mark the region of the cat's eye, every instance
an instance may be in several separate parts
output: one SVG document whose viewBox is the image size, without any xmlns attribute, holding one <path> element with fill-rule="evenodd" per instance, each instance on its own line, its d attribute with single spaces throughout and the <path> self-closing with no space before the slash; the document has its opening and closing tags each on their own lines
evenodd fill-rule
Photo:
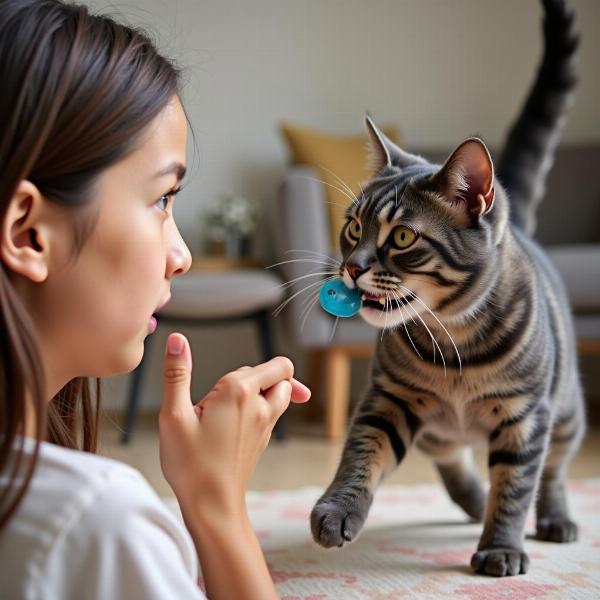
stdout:
<svg viewBox="0 0 600 600">
<path fill-rule="evenodd" d="M 350 219 L 348 226 L 348 233 L 351 239 L 356 240 L 360 239 L 362 227 L 361 229 L 361 223 L 354 219 Z"/>
<path fill-rule="evenodd" d="M 396 247 L 401 249 L 405 249 L 412 245 L 417 239 L 417 234 L 411 229 L 404 226 L 400 226 L 396 227 L 393 233 L 393 242 Z"/>
</svg>

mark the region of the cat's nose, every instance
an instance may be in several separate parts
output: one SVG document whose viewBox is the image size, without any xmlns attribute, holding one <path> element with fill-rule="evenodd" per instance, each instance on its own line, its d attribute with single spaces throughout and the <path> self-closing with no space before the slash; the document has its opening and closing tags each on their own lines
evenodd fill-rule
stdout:
<svg viewBox="0 0 600 600">
<path fill-rule="evenodd" d="M 364 268 L 359 265 L 352 263 L 347 263 L 345 267 L 351 278 L 355 281 L 359 278 L 361 274 L 368 270 Z"/>
</svg>

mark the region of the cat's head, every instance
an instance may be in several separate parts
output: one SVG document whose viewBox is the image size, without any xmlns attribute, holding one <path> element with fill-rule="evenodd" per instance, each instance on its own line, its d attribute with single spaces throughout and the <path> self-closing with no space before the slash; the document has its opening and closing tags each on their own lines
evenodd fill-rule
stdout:
<svg viewBox="0 0 600 600">
<path fill-rule="evenodd" d="M 492 160 L 484 143 L 478 138 L 468 138 L 454 150 L 443 165 L 433 165 L 421 157 L 406 153 L 388 139 L 367 116 L 366 122 L 370 140 L 371 167 L 374 174 L 362 193 L 346 212 L 347 221 L 340 234 L 343 280 L 349 288 L 357 287 L 364 292 L 361 316 L 376 327 L 391 327 L 413 319 L 430 309 L 443 318 L 468 313 L 492 275 L 497 252 L 507 222 L 507 204 L 504 192 L 495 180 Z"/>
</svg>

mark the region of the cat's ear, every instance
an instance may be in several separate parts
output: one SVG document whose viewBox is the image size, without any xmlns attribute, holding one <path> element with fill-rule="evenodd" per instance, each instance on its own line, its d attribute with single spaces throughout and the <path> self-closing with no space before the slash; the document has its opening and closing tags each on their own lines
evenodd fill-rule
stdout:
<svg viewBox="0 0 600 600">
<path fill-rule="evenodd" d="M 396 166 L 402 168 L 416 164 L 424 164 L 427 162 L 422 157 L 406 153 L 390 140 L 374 123 L 369 114 L 366 114 L 365 119 L 367 129 L 369 137 L 368 156 L 368 169 L 374 176 L 385 167 Z"/>
<path fill-rule="evenodd" d="M 432 180 L 435 191 L 454 206 L 464 210 L 471 219 L 477 219 L 490 211 L 493 205 L 495 192 L 494 187 L 494 170 L 492 160 L 488 150 L 483 141 L 478 138 L 469 138 L 457 147 L 438 172 L 434 175 Z"/>
</svg>

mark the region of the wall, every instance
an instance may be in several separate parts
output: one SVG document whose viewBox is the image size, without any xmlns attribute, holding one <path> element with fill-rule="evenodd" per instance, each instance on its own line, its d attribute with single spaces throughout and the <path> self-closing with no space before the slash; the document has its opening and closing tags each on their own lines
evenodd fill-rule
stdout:
<svg viewBox="0 0 600 600">
<path fill-rule="evenodd" d="M 184 66 L 186 83 L 183 96 L 196 135 L 197 153 L 190 144 L 190 177 L 176 203 L 175 216 L 193 253 L 201 248 L 200 212 L 221 191 L 241 192 L 262 202 L 272 197 L 286 160 L 286 152 L 277 131 L 277 123 L 283 119 L 342 133 L 361 131 L 364 111 L 368 109 L 378 122 L 398 124 L 409 147 L 451 146 L 470 134 L 479 133 L 493 146 L 498 146 L 530 83 L 541 51 L 540 8 L 538 1 L 498 0 L 346 0 L 342 1 L 304 0 L 135 0 L 89 1 L 89 5 L 151 30 L 163 51 Z M 595 0 L 573 0 L 583 38 L 580 67 L 581 77 L 577 100 L 564 134 L 565 143 L 600 142 L 598 58 L 600 54 L 600 3 Z M 226 331 L 192 334 L 191 339 L 199 364 L 194 381 L 195 394 L 201 394 L 220 373 L 238 364 L 258 360 L 250 328 L 235 329 L 245 342 L 231 352 L 231 334 Z M 144 402 L 155 406 L 160 400 L 160 352 L 150 362 L 152 374 L 144 392 Z M 120 403 L 127 383 L 123 377 L 108 381 L 109 394 Z M 165 340 L 159 329 L 155 342 L 159 347 Z M 268 253 L 268 239 L 262 241 L 261 253 Z M 295 350 L 284 345 L 282 350 L 294 356 Z"/>
</svg>

